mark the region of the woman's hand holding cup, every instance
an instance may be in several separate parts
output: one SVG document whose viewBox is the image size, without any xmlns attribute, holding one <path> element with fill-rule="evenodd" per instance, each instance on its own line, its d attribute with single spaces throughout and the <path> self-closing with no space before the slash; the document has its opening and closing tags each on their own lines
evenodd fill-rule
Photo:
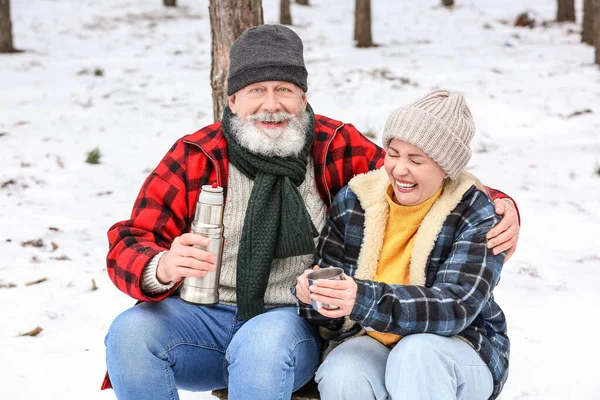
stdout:
<svg viewBox="0 0 600 400">
<path fill-rule="evenodd" d="M 354 306 L 356 298 L 357 288 L 356 282 L 350 277 L 343 273 L 342 268 L 335 268 L 331 267 L 322 269 L 317 273 L 313 273 L 307 274 L 307 278 L 310 283 L 309 289 L 311 293 L 310 298 L 312 300 L 313 308 L 318 311 L 321 315 L 331 318 L 337 318 L 350 315 Z"/>
<path fill-rule="evenodd" d="M 312 269 L 308 269 L 304 271 L 302 275 L 297 278 L 296 291 L 296 296 L 302 303 L 307 304 L 311 304 L 312 301 L 310 297 L 309 283 L 307 277 L 311 272 L 315 271 L 321 268 L 315 265 Z"/>
</svg>

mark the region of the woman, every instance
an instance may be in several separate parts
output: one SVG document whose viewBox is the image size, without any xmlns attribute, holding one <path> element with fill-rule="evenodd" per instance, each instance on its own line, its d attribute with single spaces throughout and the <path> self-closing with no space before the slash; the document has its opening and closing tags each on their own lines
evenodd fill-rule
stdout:
<svg viewBox="0 0 600 400">
<path fill-rule="evenodd" d="M 494 300 L 492 292 L 499 280 L 505 254 L 494 255 L 486 246 L 486 234 L 499 220 L 493 204 L 475 177 L 463 171 L 471 155 L 469 145 L 475 130 L 472 116 L 462 94 L 439 89 L 411 104 L 394 111 L 387 121 L 383 135 L 383 145 L 387 152 L 383 169 L 356 176 L 336 197 L 320 237 L 316 257 L 318 267 L 342 267 L 345 273 L 343 281 L 321 280 L 309 288 L 306 276 L 310 270 L 299 277 L 295 289 L 301 315 L 318 325 L 330 344 L 315 379 L 323 400 L 402 399 L 493 399 L 498 396 L 507 378 L 509 347 L 504 314 Z M 314 311 L 309 305 L 313 299 L 339 308 Z"/>
</svg>

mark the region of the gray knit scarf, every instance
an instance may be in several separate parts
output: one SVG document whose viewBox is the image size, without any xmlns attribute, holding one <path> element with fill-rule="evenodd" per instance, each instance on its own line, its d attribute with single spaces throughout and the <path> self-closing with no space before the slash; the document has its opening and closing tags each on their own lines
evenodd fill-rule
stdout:
<svg viewBox="0 0 600 400">
<path fill-rule="evenodd" d="M 232 133 L 231 120 L 235 116 L 227 106 L 224 111 L 222 122 L 223 133 L 227 141 L 229 161 L 245 175 L 255 180 L 245 217 L 237 262 L 236 293 L 239 319 L 247 320 L 265 311 L 264 299 L 273 260 L 312 253 L 314 249 L 314 238 L 318 233 L 312 222 L 298 188 L 305 179 L 308 160 L 314 141 L 314 114 L 311 107 L 307 105 L 310 121 L 306 134 L 306 143 L 299 154 L 283 158 L 266 156 L 251 153 L 238 144 Z M 228 193 L 232 193 L 236 188 L 228 188 Z"/>
</svg>

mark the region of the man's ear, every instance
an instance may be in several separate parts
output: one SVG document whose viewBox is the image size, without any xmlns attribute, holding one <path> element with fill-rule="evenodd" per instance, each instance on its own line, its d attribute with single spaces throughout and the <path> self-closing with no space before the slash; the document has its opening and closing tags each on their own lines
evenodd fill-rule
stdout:
<svg viewBox="0 0 600 400">
<path fill-rule="evenodd" d="M 302 96 L 302 101 L 304 108 L 305 109 L 306 109 L 307 103 L 307 98 L 306 93 L 303 93 Z"/>
<path fill-rule="evenodd" d="M 228 99 L 228 104 L 233 114 L 236 114 L 237 112 L 235 105 L 236 103 L 236 97 L 234 93 L 233 95 L 229 96 Z"/>
</svg>

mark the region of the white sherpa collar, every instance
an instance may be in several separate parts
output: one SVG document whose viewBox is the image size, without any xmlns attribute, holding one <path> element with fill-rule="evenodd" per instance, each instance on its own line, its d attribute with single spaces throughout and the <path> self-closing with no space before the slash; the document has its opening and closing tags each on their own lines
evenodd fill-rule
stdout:
<svg viewBox="0 0 600 400">
<path fill-rule="evenodd" d="M 356 176 L 349 183 L 350 188 L 357 196 L 365 212 L 365 222 L 363 241 L 357 264 L 357 271 L 355 275 L 356 279 L 372 279 L 375 275 L 381 253 L 389 212 L 389 207 L 385 197 L 389 179 L 383 167 L 380 169 Z M 460 202 L 465 192 L 474 184 L 480 189 L 484 188 L 475 177 L 467 172 L 463 172 L 454 180 L 448 180 L 444 185 L 443 192 L 433 205 L 421 224 L 417 232 L 411 257 L 410 272 L 410 284 L 423 286 L 425 282 L 426 267 L 427 261 L 445 221 L 450 213 Z"/>
</svg>

